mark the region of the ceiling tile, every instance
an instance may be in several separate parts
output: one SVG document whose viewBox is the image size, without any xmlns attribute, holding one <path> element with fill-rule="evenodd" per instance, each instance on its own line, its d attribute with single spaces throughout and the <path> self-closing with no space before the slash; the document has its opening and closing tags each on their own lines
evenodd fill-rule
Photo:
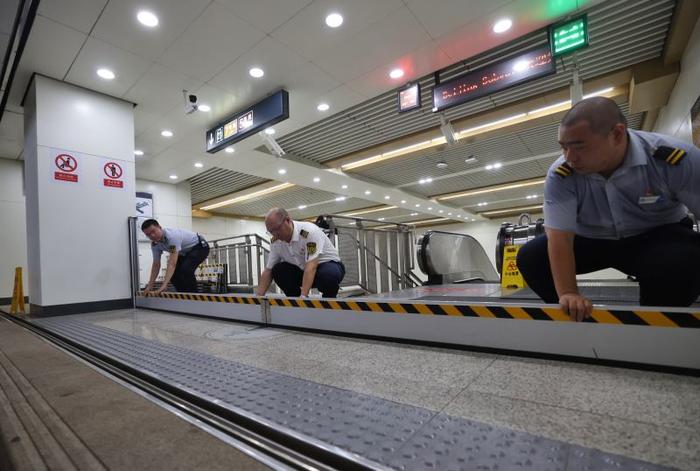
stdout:
<svg viewBox="0 0 700 471">
<path fill-rule="evenodd" d="M 94 25 L 107 2 L 106 0 L 51 0 L 39 2 L 38 15 L 45 17 L 81 32 L 89 34 Z"/>
<path fill-rule="evenodd" d="M 333 50 L 377 21 L 398 9 L 404 9 L 401 0 L 354 0 L 350 2 L 338 0 L 320 0 L 313 3 L 299 12 L 296 16 L 271 34 L 291 49 L 309 59 L 315 59 L 323 51 Z M 325 17 L 332 12 L 343 14 L 344 22 L 342 26 L 336 29 L 330 28 L 325 24 Z M 357 51 L 363 53 L 368 51 Z"/>
<path fill-rule="evenodd" d="M 7 0 L 0 3 L 0 34 L 7 35 L 11 33 L 14 22 L 17 12 L 18 6 L 20 2 L 17 0 Z"/>
<path fill-rule="evenodd" d="M 36 17 L 31 32 L 12 85 L 10 103 L 20 105 L 30 79 L 33 73 L 38 73 L 61 80 L 65 77 L 71 64 L 80 50 L 87 37 L 86 35 L 70 28 L 43 17 Z"/>
<path fill-rule="evenodd" d="M 83 86 L 89 89 L 118 97 L 123 96 L 144 74 L 152 64 L 144 58 L 118 48 L 95 38 L 89 37 L 67 75 L 66 80 L 71 83 Z M 103 80 L 95 72 L 102 67 L 112 70 L 116 77 L 112 80 Z"/>
<path fill-rule="evenodd" d="M 209 0 L 150 0 L 146 3 L 140 0 L 111 0 L 96 25 L 92 35 L 118 47 L 148 59 L 152 61 L 158 59 L 174 40 L 181 36 L 190 23 L 196 20 L 209 3 Z M 159 19 L 159 25 L 153 29 L 143 25 L 135 18 L 141 9 L 147 9 L 157 15 Z"/>
<path fill-rule="evenodd" d="M 218 2 L 231 9 L 235 15 L 245 20 L 260 30 L 266 33 L 270 33 L 295 16 L 301 10 L 306 6 L 312 3 L 312 0 L 286 0 L 282 1 L 276 0 L 218 0 Z"/>
<path fill-rule="evenodd" d="M 463 0 L 432 0 L 428 2 L 421 0 L 410 0 L 405 3 L 420 22 L 428 31 L 432 38 L 436 38 L 479 19 L 479 18 L 508 3 L 513 0 L 471 0 L 467 8 Z"/>
<path fill-rule="evenodd" d="M 263 33 L 232 14 L 231 10 L 217 3 L 211 3 L 201 16 L 189 26 L 185 32 L 172 44 L 158 61 L 163 64 L 182 73 L 207 81 L 265 37 Z"/>
<path fill-rule="evenodd" d="M 16 159 L 20 157 L 21 152 L 23 148 L 23 142 L 5 139 L 0 138 L 0 158 Z"/>
<path fill-rule="evenodd" d="M 153 64 L 146 74 L 142 76 L 130 90 L 123 97 L 137 104 L 145 112 L 156 114 L 163 114 L 179 104 L 184 111 L 183 89 L 191 91 L 201 87 L 203 82 L 179 73 L 157 64 Z"/>
<path fill-rule="evenodd" d="M 262 41 L 235 61 L 210 81 L 211 84 L 232 93 L 242 102 L 244 107 L 264 97 L 268 94 L 280 88 L 286 88 L 292 96 L 297 93 L 310 93 L 314 94 L 323 93 L 337 87 L 341 84 L 323 71 L 300 56 L 292 52 L 284 45 L 275 39 L 268 37 Z M 253 79 L 249 74 L 249 69 L 254 66 L 262 67 L 266 74 L 260 79 Z"/>
<path fill-rule="evenodd" d="M 324 48 L 312 56 L 311 60 L 321 68 L 340 80 L 347 81 L 361 76 L 379 67 L 394 64 L 397 57 L 402 57 L 412 51 L 425 46 L 432 40 L 407 8 L 402 8 L 378 20 L 362 31 L 340 43 Z"/>
<path fill-rule="evenodd" d="M 0 122 L 0 139 L 3 139 L 17 141 L 23 141 L 24 137 L 23 131 L 24 127 L 24 118 L 23 114 L 11 112 L 6 109 Z"/>
</svg>

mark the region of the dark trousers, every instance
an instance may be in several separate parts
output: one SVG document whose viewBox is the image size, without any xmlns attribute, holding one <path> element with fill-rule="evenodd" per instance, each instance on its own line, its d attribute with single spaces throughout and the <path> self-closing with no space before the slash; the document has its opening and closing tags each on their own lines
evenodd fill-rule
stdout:
<svg viewBox="0 0 700 471">
<path fill-rule="evenodd" d="M 345 274 L 345 269 L 343 264 L 335 261 L 330 261 L 318 264 L 312 287 L 318 289 L 324 298 L 335 298 L 339 290 L 339 286 Z M 286 296 L 295 297 L 300 296 L 303 277 L 303 271 L 296 265 L 285 262 L 280 262 L 272 267 L 272 275 L 275 282 L 282 290 Z"/>
<path fill-rule="evenodd" d="M 679 223 L 660 226 L 642 234 L 618 240 L 593 239 L 578 236 L 574 236 L 574 249 L 576 273 L 583 274 L 607 268 L 613 268 L 637 278 L 640 288 L 640 304 L 656 306 L 689 306 L 700 296 L 700 234 L 693 231 L 690 225 L 685 220 Z M 559 303 L 551 272 L 547 248 L 547 235 L 541 235 L 524 245 L 518 253 L 517 264 L 528 285 L 547 303 Z"/>
<path fill-rule="evenodd" d="M 174 273 L 171 279 L 172 282 L 178 292 L 194 293 L 198 291 L 197 283 L 195 273 L 198 266 L 208 257 L 210 249 L 208 243 L 201 238 L 200 243 L 183 255 L 179 255 Z"/>
</svg>

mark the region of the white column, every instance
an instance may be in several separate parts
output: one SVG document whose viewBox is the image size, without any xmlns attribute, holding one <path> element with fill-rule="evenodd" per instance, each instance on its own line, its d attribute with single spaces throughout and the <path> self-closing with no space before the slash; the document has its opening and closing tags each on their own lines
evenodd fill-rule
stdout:
<svg viewBox="0 0 700 471">
<path fill-rule="evenodd" d="M 36 74 L 25 101 L 25 172 L 29 290 L 32 313 L 49 315 L 130 307 L 130 279 L 127 219 L 133 212 L 135 195 L 133 107 L 131 103 Z"/>
</svg>

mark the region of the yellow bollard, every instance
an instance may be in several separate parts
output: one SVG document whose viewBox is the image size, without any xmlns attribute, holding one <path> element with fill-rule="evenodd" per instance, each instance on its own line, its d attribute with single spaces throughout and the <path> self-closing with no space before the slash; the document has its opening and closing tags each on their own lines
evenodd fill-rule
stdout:
<svg viewBox="0 0 700 471">
<path fill-rule="evenodd" d="M 15 274 L 13 292 L 12 302 L 10 312 L 12 314 L 25 314 L 25 307 L 23 287 L 22 267 L 15 267 Z"/>
</svg>

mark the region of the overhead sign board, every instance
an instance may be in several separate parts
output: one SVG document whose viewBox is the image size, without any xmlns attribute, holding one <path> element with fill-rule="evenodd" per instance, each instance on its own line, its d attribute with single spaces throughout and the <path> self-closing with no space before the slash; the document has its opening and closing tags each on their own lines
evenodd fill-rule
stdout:
<svg viewBox="0 0 700 471">
<path fill-rule="evenodd" d="M 398 100 L 399 112 L 404 112 L 419 108 L 420 108 L 421 104 L 420 84 L 417 82 L 398 91 Z"/>
<path fill-rule="evenodd" d="M 243 110 L 232 115 L 206 132 L 206 152 L 214 153 L 243 139 L 267 127 L 289 118 L 289 96 L 287 90 L 280 90 L 257 103 Z"/>
<path fill-rule="evenodd" d="M 489 65 L 452 80 L 436 85 L 433 90 L 433 111 L 435 112 L 498 92 L 515 85 L 551 74 L 556 71 L 549 45 L 545 45 L 512 58 Z"/>
<path fill-rule="evenodd" d="M 553 56 L 558 56 L 569 53 L 587 46 L 589 42 L 588 37 L 587 16 L 583 15 L 568 21 L 550 26 L 549 31 L 550 45 Z"/>
</svg>

